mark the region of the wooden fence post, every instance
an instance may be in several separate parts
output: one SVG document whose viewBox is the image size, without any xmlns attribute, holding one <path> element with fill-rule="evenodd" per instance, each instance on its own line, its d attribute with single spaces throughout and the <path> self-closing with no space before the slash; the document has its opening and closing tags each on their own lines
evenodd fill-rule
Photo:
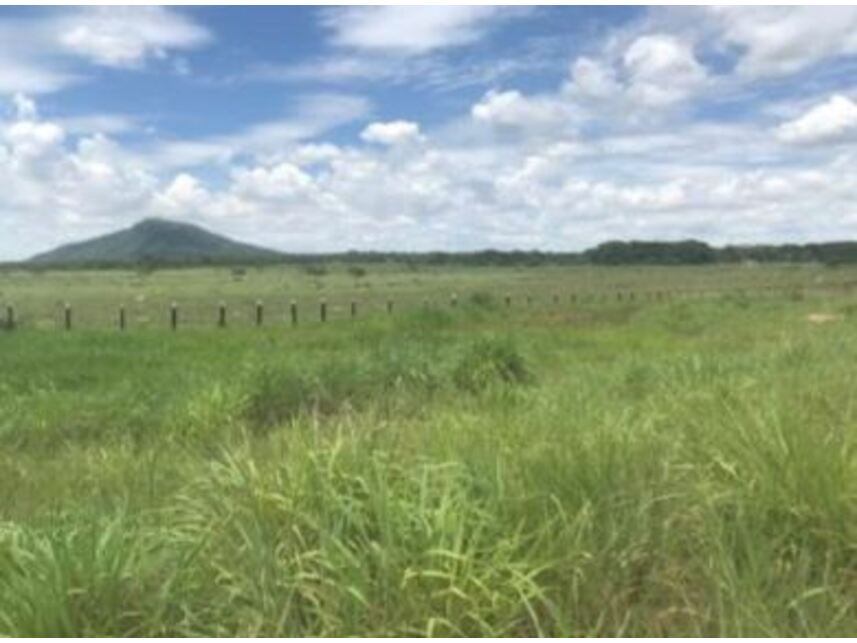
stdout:
<svg viewBox="0 0 857 643">
<path fill-rule="evenodd" d="M 326 300 L 322 299 L 320 303 L 320 321 L 325 322 L 327 318 L 327 305 Z"/>
<path fill-rule="evenodd" d="M 72 328 L 72 309 L 70 303 L 65 303 L 64 308 L 64 324 L 65 330 L 70 331 Z"/>
<path fill-rule="evenodd" d="M 217 324 L 219 328 L 225 328 L 227 324 L 227 308 L 225 302 L 221 301 L 218 308 L 218 324 Z"/>
<path fill-rule="evenodd" d="M 353 300 L 352 300 L 350 304 L 350 315 L 352 319 L 357 317 L 357 302 Z"/>
<path fill-rule="evenodd" d="M 124 305 L 120 305 L 119 312 L 119 330 L 123 332 L 126 328 L 126 310 Z"/>
<path fill-rule="evenodd" d="M 292 326 L 296 326 L 298 323 L 298 308 L 296 300 L 292 300 L 290 304 L 290 310 L 291 322 Z"/>
<path fill-rule="evenodd" d="M 15 310 L 13 305 L 8 305 L 6 311 L 6 325 L 8 330 L 14 330 L 16 322 L 15 315 Z"/>
<path fill-rule="evenodd" d="M 257 300 L 256 305 L 256 326 L 260 328 L 263 324 L 264 318 L 264 308 L 262 300 Z"/>
<path fill-rule="evenodd" d="M 393 301 L 394 300 L 391 299 L 387 300 L 386 308 L 388 314 L 392 314 L 393 312 Z"/>
<path fill-rule="evenodd" d="M 507 308 L 511 307 L 512 300 L 510 295 L 508 293 L 505 297 L 505 304 Z"/>
<path fill-rule="evenodd" d="M 178 327 L 178 306 L 176 302 L 172 302 L 170 306 L 170 325 L 172 330 L 176 331 Z"/>
</svg>

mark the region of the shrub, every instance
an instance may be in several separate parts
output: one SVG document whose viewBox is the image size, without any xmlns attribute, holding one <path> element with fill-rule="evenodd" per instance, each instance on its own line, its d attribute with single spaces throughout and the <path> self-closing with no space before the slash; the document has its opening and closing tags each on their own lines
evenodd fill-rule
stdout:
<svg viewBox="0 0 857 643">
<path fill-rule="evenodd" d="M 431 367 L 431 361 L 425 351 L 409 349 L 406 345 L 381 346 L 370 353 L 347 358 L 328 359 L 310 368 L 303 365 L 290 366 L 267 363 L 252 369 L 247 379 L 244 407 L 244 418 L 257 430 L 276 426 L 306 412 L 328 415 L 351 409 L 360 409 L 372 404 L 387 407 L 396 404 L 391 392 L 405 390 L 420 394 L 433 391 L 442 379 Z"/>
<path fill-rule="evenodd" d="M 304 269 L 305 273 L 312 276 L 323 276 L 328 274 L 328 268 L 323 264 L 309 264 Z"/>
<path fill-rule="evenodd" d="M 307 378 L 290 369 L 278 368 L 268 363 L 252 371 L 248 377 L 245 411 L 246 418 L 254 427 L 259 428 L 275 426 L 293 417 L 310 404 L 313 392 Z"/>
<path fill-rule="evenodd" d="M 453 380 L 459 388 L 473 392 L 485 389 L 494 384 L 524 384 L 532 381 L 532 375 L 524 358 L 515 345 L 507 340 L 483 339 L 476 342 L 464 352 L 453 371 Z"/>
</svg>

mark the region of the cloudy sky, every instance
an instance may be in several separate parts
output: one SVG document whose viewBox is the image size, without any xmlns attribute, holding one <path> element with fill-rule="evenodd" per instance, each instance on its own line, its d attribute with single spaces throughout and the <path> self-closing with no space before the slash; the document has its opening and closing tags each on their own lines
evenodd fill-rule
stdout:
<svg viewBox="0 0 857 643">
<path fill-rule="evenodd" d="M 810 241 L 857 237 L 857 8 L 662 8 L 443 6 L 439 7 L 273 8 L 0 8 L 0 260 L 20 259 L 60 243 L 118 229 L 145 217 L 158 216 L 198 223 L 239 238 L 290 251 L 476 249 L 489 247 L 578 250 L 608 239 L 699 238 L 715 243 Z"/>
</svg>

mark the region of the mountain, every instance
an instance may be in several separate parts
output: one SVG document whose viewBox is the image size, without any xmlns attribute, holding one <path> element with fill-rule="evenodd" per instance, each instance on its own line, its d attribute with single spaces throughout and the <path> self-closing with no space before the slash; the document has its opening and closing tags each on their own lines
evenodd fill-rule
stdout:
<svg viewBox="0 0 857 643">
<path fill-rule="evenodd" d="M 208 231 L 196 225 L 160 219 L 145 219 L 129 228 L 81 242 L 61 246 L 51 251 L 31 257 L 30 263 L 44 265 L 171 264 L 247 263 L 275 261 L 283 257 L 279 252 L 235 241 Z"/>
</svg>

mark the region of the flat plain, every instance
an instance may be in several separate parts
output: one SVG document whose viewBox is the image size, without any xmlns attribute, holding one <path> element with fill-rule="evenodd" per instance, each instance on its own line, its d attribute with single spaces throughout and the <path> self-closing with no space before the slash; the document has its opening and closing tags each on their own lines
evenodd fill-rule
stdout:
<svg viewBox="0 0 857 643">
<path fill-rule="evenodd" d="M 455 268 L 372 264 L 358 271 L 341 264 L 313 269 L 290 267 L 0 273 L 0 314 L 13 305 L 16 327 L 0 334 L 0 634 L 24 636 L 300 635 L 641 636 L 848 636 L 857 631 L 857 316 L 857 269 L 801 266 Z M 179 307 L 178 330 L 169 330 L 169 305 Z M 216 325 L 221 300 L 228 309 L 226 329 Z M 118 307 L 127 308 L 127 329 L 117 330 Z M 256 301 L 265 306 L 264 324 L 255 326 Z M 71 331 L 63 330 L 66 304 L 73 312 Z M 299 306 L 299 323 L 291 325 L 290 302 Z M 320 301 L 328 305 L 327 321 L 320 322 Z"/>
</svg>

